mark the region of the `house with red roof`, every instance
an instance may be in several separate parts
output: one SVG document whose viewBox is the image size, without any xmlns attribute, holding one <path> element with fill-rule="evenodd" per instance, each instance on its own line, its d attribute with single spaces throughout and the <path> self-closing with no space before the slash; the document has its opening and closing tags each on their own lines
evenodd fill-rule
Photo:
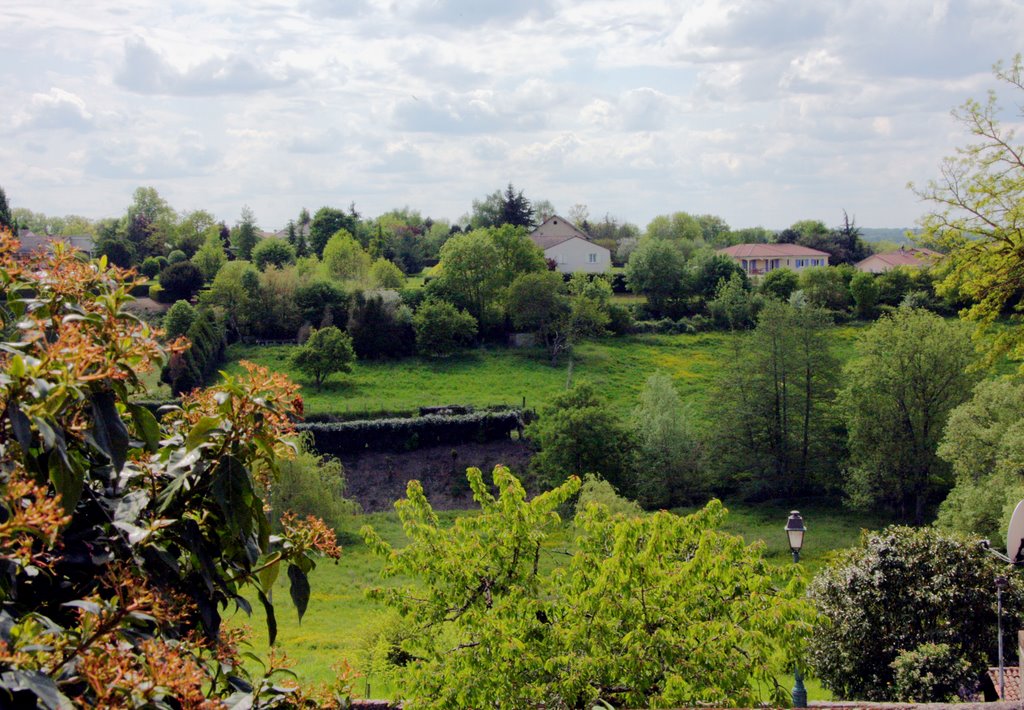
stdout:
<svg viewBox="0 0 1024 710">
<path fill-rule="evenodd" d="M 739 244 L 733 246 L 717 250 L 720 254 L 728 255 L 738 263 L 749 276 L 760 276 L 778 268 L 787 268 L 798 272 L 811 267 L 828 265 L 829 253 L 795 244 Z"/>
<path fill-rule="evenodd" d="M 575 227 L 572 223 L 557 215 L 552 215 L 541 224 L 528 236 L 544 253 L 545 258 L 555 262 L 559 272 L 566 273 L 584 272 L 589 273 L 603 273 L 611 267 L 611 254 L 608 249 L 593 242 L 587 234 Z"/>
<path fill-rule="evenodd" d="M 917 247 L 901 247 L 896 251 L 874 254 L 859 262 L 855 266 L 858 270 L 871 273 L 883 273 L 899 267 L 920 268 L 934 264 L 942 257 L 940 253 L 929 249 Z"/>
</svg>

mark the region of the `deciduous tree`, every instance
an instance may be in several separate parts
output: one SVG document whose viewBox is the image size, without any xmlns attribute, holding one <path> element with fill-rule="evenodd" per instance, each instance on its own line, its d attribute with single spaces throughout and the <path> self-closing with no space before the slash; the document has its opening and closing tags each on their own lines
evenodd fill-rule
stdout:
<svg viewBox="0 0 1024 710">
<path fill-rule="evenodd" d="M 1024 165 L 1024 146 L 1017 143 L 1013 130 L 1003 125 L 999 117 L 1000 107 L 995 93 L 991 91 L 985 103 L 970 99 L 952 113 L 975 141 L 957 150 L 957 155 L 944 160 L 940 168 L 940 177 L 919 189 L 911 185 L 919 197 L 932 203 L 934 209 L 922 219 L 923 241 L 947 253 L 942 268 L 944 278 L 939 287 L 944 294 L 960 292 L 973 302 L 964 315 L 982 325 L 989 325 L 1003 312 L 1017 309 L 1024 283 Z M 1018 53 L 1008 66 L 998 63 L 994 68 L 995 76 L 1014 92 L 1024 92 L 1024 59 Z M 1024 354 L 1024 329 L 1004 328 L 993 333 L 993 354 L 1010 349 L 1018 357 Z M 1024 116 L 1024 109 L 1018 109 L 1018 114 Z"/>
<path fill-rule="evenodd" d="M 789 695 L 774 679 L 779 662 L 788 663 L 799 653 L 813 617 L 793 565 L 778 569 L 766 562 L 760 548 L 719 530 L 726 512 L 717 500 L 693 515 L 612 516 L 603 505 L 593 504 L 576 516 L 577 541 L 567 562 L 556 572 L 545 572 L 546 543 L 561 521 L 556 512 L 580 487 L 578 477 L 528 501 L 522 485 L 508 470 L 498 466 L 492 475 L 496 496 L 477 468 L 467 473 L 480 513 L 443 526 L 415 480 L 396 507 L 410 542 L 395 549 L 372 530 L 364 527 L 364 540 L 386 561 L 384 574 L 414 579 L 415 584 L 377 589 L 373 594 L 397 611 L 403 623 L 398 634 L 380 638 L 380 657 L 409 660 L 405 667 L 396 669 L 404 700 L 409 708 L 493 707 L 630 707 L 753 706 L 762 703 L 785 704 Z"/>
<path fill-rule="evenodd" d="M 329 326 L 321 329 L 313 330 L 307 342 L 296 350 L 291 357 L 291 364 L 304 373 L 312 377 L 318 390 L 331 374 L 351 371 L 351 364 L 355 359 L 350 336 L 336 327 Z"/>
<path fill-rule="evenodd" d="M 957 482 L 940 507 L 937 524 L 948 530 L 992 539 L 997 544 L 1002 539 L 1014 507 L 1024 496 L 1024 383 L 1018 380 L 999 379 L 982 381 L 975 388 L 971 399 L 953 409 L 949 416 L 938 450 L 939 457 L 952 466 Z M 1006 553 L 1014 557 L 1018 551 L 1011 550 Z"/>
<path fill-rule="evenodd" d="M 542 409 L 538 418 L 526 428 L 526 435 L 540 448 L 530 461 L 530 470 L 546 484 L 562 481 L 569 475 L 598 474 L 616 486 L 619 491 L 630 497 L 634 497 L 635 489 L 631 471 L 632 442 L 629 431 L 603 396 L 589 383 L 582 382 L 555 397 Z"/>
<path fill-rule="evenodd" d="M 713 388 L 713 460 L 718 462 L 723 483 L 738 486 L 744 495 L 755 498 L 793 496 L 813 489 L 826 490 L 833 484 L 837 440 L 831 408 L 839 376 L 838 363 L 830 351 L 827 332 L 832 320 L 826 312 L 809 306 L 798 307 L 770 299 L 760 312 L 757 326 L 749 337 L 738 343 L 730 368 L 723 372 Z"/>
<path fill-rule="evenodd" d="M 938 458 L 936 451 L 951 410 L 967 399 L 979 373 L 968 371 L 976 357 L 966 324 L 947 321 L 927 311 L 902 308 L 876 322 L 858 341 L 858 356 L 847 364 L 840 400 L 847 429 L 850 461 L 845 489 L 853 502 L 863 508 L 888 508 L 904 520 L 923 523 L 928 504 L 943 496 L 952 484 L 950 468 Z"/>
<path fill-rule="evenodd" d="M 631 419 L 636 445 L 637 496 L 646 508 L 666 508 L 690 503 L 706 494 L 710 483 L 705 467 L 704 454 L 701 439 L 694 425 L 694 414 L 681 400 L 670 377 L 664 373 L 656 373 L 647 379 Z"/>
</svg>

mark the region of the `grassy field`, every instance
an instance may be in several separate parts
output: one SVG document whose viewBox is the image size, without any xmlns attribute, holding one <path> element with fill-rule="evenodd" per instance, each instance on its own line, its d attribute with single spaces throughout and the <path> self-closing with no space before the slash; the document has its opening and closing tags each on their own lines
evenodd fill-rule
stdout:
<svg viewBox="0 0 1024 710">
<path fill-rule="evenodd" d="M 333 677 L 332 666 L 345 657 L 357 669 L 364 667 L 364 651 L 368 639 L 379 629 L 387 614 L 384 609 L 366 598 L 366 590 L 382 584 L 379 575 L 382 563 L 361 542 L 346 546 L 340 564 L 321 563 L 311 576 L 312 594 L 305 620 L 299 624 L 288 594 L 286 579 L 279 580 L 274 596 L 279 624 L 279 646 L 294 663 L 294 668 L 304 683 L 325 683 Z M 856 544 L 862 528 L 877 528 L 887 522 L 881 519 L 813 505 L 801 507 L 808 528 L 802 560 L 807 575 L 813 574 L 835 549 Z M 724 529 L 743 536 L 748 541 L 764 541 L 768 558 L 779 565 L 792 564 L 783 528 L 790 509 L 782 505 L 732 505 Z M 401 545 L 404 539 L 395 513 L 379 513 L 360 517 L 358 523 L 369 523 L 394 545 Z M 254 602 L 253 618 L 236 613 L 231 623 L 251 625 L 257 654 L 264 655 L 268 649 L 262 607 Z M 368 680 L 371 696 L 381 697 L 391 690 L 378 678 L 361 679 L 358 687 L 362 693 Z M 571 543 L 572 531 L 567 529 L 550 541 L 549 550 L 565 550 Z M 824 699 L 828 694 L 812 681 L 808 685 L 812 699 Z M 564 556 L 549 554 L 543 560 L 548 567 Z M 452 520 L 457 513 L 440 513 L 442 520 Z M 400 584 L 408 580 L 388 580 L 388 584 Z M 780 682 L 788 682 L 782 673 Z"/>
<path fill-rule="evenodd" d="M 238 360 L 250 360 L 289 375 L 294 381 L 304 384 L 303 397 L 307 413 L 390 411 L 445 404 L 470 404 L 478 406 L 525 403 L 529 407 L 541 407 L 566 387 L 568 379 L 592 381 L 622 412 L 633 408 L 646 378 L 657 371 L 667 372 L 673 378 L 682 397 L 702 410 L 711 380 L 732 360 L 734 347 L 741 335 L 720 332 L 691 335 L 642 335 L 589 341 L 578 346 L 571 361 L 565 357 L 557 367 L 552 367 L 543 352 L 533 349 L 482 348 L 445 359 L 411 358 L 396 361 L 357 362 L 349 375 L 335 375 L 319 392 L 288 363 L 294 346 L 230 346 L 227 370 L 238 371 Z M 834 351 L 843 362 L 852 356 L 859 327 L 849 326 L 833 329 Z"/>
</svg>

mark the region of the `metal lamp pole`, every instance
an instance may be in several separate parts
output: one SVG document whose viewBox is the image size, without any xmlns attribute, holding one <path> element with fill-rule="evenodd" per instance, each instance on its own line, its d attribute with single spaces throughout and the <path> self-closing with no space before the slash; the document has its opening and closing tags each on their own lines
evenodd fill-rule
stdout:
<svg viewBox="0 0 1024 710">
<path fill-rule="evenodd" d="M 995 579 L 995 584 L 997 591 L 997 618 L 998 640 L 999 687 L 999 693 L 1000 699 L 1005 699 L 1004 664 L 1003 631 L 1003 617 L 1002 604 L 1003 592 L 1008 588 L 1009 580 L 1004 576 L 1000 576 Z"/>
<path fill-rule="evenodd" d="M 799 563 L 799 557 L 803 542 L 803 538 L 806 531 L 802 517 L 798 511 L 791 511 L 785 527 L 789 542 L 794 564 Z M 800 671 L 799 666 L 794 668 L 795 685 L 792 691 L 792 703 L 794 708 L 807 708 L 807 694 Z"/>
</svg>

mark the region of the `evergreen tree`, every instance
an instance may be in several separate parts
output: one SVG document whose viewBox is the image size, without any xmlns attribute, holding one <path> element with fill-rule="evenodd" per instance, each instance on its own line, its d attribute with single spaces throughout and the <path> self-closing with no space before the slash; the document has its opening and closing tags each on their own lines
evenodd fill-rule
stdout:
<svg viewBox="0 0 1024 710">
<path fill-rule="evenodd" d="M 522 190 L 516 192 L 513 185 L 509 183 L 502 197 L 501 208 L 501 223 L 531 228 L 535 226 L 534 211 L 529 200 L 524 195 Z"/>
<path fill-rule="evenodd" d="M 16 231 L 16 226 L 12 217 L 6 195 L 2 187 L 0 187 L 0 229 L 5 228 L 11 230 L 12 232 Z"/>
<path fill-rule="evenodd" d="M 243 260 L 250 260 L 252 255 L 252 251 L 259 239 L 256 230 L 255 215 L 247 205 L 242 208 L 241 220 L 232 234 L 232 245 L 236 258 Z"/>
</svg>

